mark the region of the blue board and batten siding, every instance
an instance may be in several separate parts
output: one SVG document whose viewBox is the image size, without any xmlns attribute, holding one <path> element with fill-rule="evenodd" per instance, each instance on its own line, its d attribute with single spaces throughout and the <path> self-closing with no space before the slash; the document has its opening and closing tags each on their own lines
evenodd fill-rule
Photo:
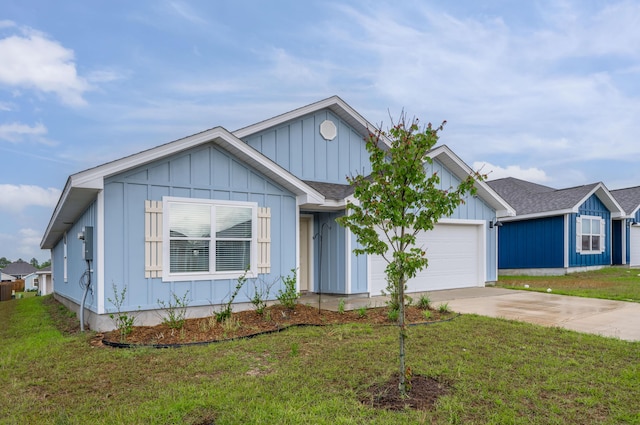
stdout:
<svg viewBox="0 0 640 425">
<path fill-rule="evenodd" d="M 93 226 L 95 235 L 97 212 L 97 203 L 93 202 L 80 216 L 68 230 L 66 235 L 67 245 L 67 260 L 66 264 L 67 272 L 67 278 L 65 282 L 64 275 L 65 262 L 64 259 L 64 237 L 59 240 L 52 250 L 52 263 L 56 265 L 52 269 L 52 274 L 55 286 L 55 292 L 79 304 L 82 298 L 83 290 L 80 285 L 80 281 L 87 268 L 87 264 L 83 257 L 83 242 L 76 237 L 82 231 L 84 226 Z M 92 291 L 87 294 L 86 305 L 89 308 L 95 309 L 98 301 L 96 291 Z M 93 245 L 93 252 L 96 253 L 97 243 L 96 239 L 94 236 Z M 92 272 L 92 281 L 95 281 L 95 274 Z"/>
<path fill-rule="evenodd" d="M 363 136 L 328 110 L 322 110 L 284 124 L 274 129 L 270 129 L 245 138 L 245 142 L 300 179 L 321 182 L 339 184 L 347 184 L 346 176 L 358 173 L 366 175 L 370 173 L 371 167 Z M 329 141 L 324 139 L 319 132 L 319 126 L 325 120 L 331 120 L 337 127 L 337 134 L 335 138 Z"/>
<path fill-rule="evenodd" d="M 611 264 L 610 236 L 611 238 L 611 214 L 596 195 L 592 195 L 578 209 L 579 213 L 568 214 L 568 230 L 569 240 L 565 242 L 565 215 L 518 221 L 505 222 L 499 230 L 499 260 L 498 269 L 510 269 L 584 267 L 606 265 Z M 598 254 L 582 254 L 577 251 L 576 219 L 580 215 L 595 216 L 602 217 L 605 223 L 605 251 Z M 565 265 L 565 243 L 568 248 L 568 264 Z"/>
<path fill-rule="evenodd" d="M 610 247 L 611 227 L 611 213 L 596 195 L 591 195 L 579 208 L 579 215 L 595 216 L 600 217 L 604 220 L 605 228 L 604 252 L 597 254 L 582 254 L 577 252 L 576 245 L 576 224 L 577 214 L 571 214 L 569 220 L 569 233 L 572 237 L 569 242 L 569 267 L 583 267 L 607 265 L 611 265 L 611 251 Z"/>
<path fill-rule="evenodd" d="M 549 217 L 522 221 L 504 222 L 503 226 L 499 228 L 499 256 L 498 269 L 537 268 L 564 268 L 564 216 Z"/>
<path fill-rule="evenodd" d="M 144 224 L 145 214 L 144 205 L 146 200 L 161 201 L 163 196 L 256 202 L 258 206 L 271 208 L 271 275 L 259 275 L 266 282 L 276 281 L 279 276 L 288 274 L 296 265 L 296 197 L 237 160 L 228 152 L 213 144 L 209 144 L 183 152 L 170 158 L 154 162 L 126 173 L 108 178 L 105 182 L 104 192 L 105 218 L 105 263 L 104 268 L 105 298 L 113 298 L 113 284 L 119 292 L 126 286 L 127 290 L 124 309 L 158 309 L 158 300 L 172 300 L 172 293 L 180 297 L 188 291 L 189 306 L 203 306 L 225 302 L 236 285 L 236 280 L 212 280 L 177 282 L 162 282 L 160 278 L 145 278 Z M 237 302 L 247 301 L 252 294 L 254 279 L 247 282 L 236 298 Z M 279 289 L 279 283 L 272 288 L 272 295 Z M 114 306 L 104 305 L 109 311 Z"/>
</svg>

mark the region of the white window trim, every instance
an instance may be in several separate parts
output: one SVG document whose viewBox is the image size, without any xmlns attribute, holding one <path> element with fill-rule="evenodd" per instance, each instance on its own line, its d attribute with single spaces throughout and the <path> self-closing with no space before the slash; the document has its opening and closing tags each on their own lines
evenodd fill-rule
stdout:
<svg viewBox="0 0 640 425">
<path fill-rule="evenodd" d="M 604 253 L 606 244 L 605 246 L 606 240 L 605 235 L 606 229 L 604 217 L 596 216 L 585 215 L 581 215 L 577 216 L 576 223 L 576 240 L 577 252 L 584 255 L 594 255 Z M 583 234 L 582 229 L 582 219 L 598 220 L 600 230 L 599 235 L 599 249 L 595 250 L 591 249 L 587 250 L 582 249 L 582 238 Z M 588 235 L 597 235 L 592 232 Z"/>
<path fill-rule="evenodd" d="M 170 273 L 170 213 L 169 204 L 175 203 L 216 206 L 231 206 L 251 208 L 252 213 L 251 263 L 248 271 L 246 271 L 246 276 L 250 278 L 257 276 L 258 264 L 258 204 L 254 202 L 230 201 L 188 198 L 174 197 L 163 197 L 163 239 L 165 242 L 163 245 L 163 262 L 162 281 L 185 281 L 218 280 L 237 279 L 245 273 L 245 271 L 223 272 L 210 272 Z M 215 256 L 215 248 L 211 247 L 212 256 Z"/>
</svg>

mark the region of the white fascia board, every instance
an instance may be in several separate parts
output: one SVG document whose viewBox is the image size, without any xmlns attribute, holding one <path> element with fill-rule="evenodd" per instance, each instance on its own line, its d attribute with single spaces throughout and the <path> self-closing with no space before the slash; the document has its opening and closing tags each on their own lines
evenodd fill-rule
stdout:
<svg viewBox="0 0 640 425">
<path fill-rule="evenodd" d="M 246 162 L 298 195 L 304 194 L 310 203 L 319 204 L 324 203 L 324 197 L 318 192 L 251 147 L 246 144 L 222 127 L 216 127 L 209 130 L 184 138 L 117 160 L 77 173 L 69 177 L 41 244 L 50 244 L 49 236 L 54 224 L 58 224 L 59 218 L 67 203 L 70 194 L 77 192 L 77 189 L 88 189 L 86 199 L 87 204 L 91 201 L 97 192 L 103 189 L 105 178 L 175 154 L 203 144 L 212 142 L 228 150 Z"/>
<path fill-rule="evenodd" d="M 451 170 L 456 176 L 462 180 L 466 179 L 470 175 L 475 172 L 445 144 L 432 150 L 429 155 L 432 159 L 436 159 L 441 162 Z M 507 203 L 504 199 L 487 184 L 483 181 L 476 181 L 474 185 L 478 193 L 489 205 L 495 209 L 498 216 L 508 217 L 516 215 L 516 212 L 511 205 Z"/>
<path fill-rule="evenodd" d="M 577 212 L 572 209 L 566 209 L 564 210 L 559 210 L 544 212 L 535 213 L 517 216 L 505 217 L 500 218 L 500 221 L 505 222 L 518 221 L 549 217 L 558 216 Z"/>
<path fill-rule="evenodd" d="M 609 191 L 602 183 L 598 183 L 587 195 L 580 200 L 574 208 L 574 212 L 578 213 L 579 206 L 583 204 L 588 198 L 595 194 L 600 200 L 607 208 L 610 212 L 612 218 L 619 218 L 624 216 L 624 212 L 622 208 Z"/>
<path fill-rule="evenodd" d="M 338 96 L 333 96 L 328 98 L 296 109 L 234 131 L 232 135 L 242 139 L 280 125 L 286 122 L 314 113 L 323 109 L 329 109 L 337 115 L 338 117 L 354 127 L 360 127 L 361 133 L 365 138 L 369 132 L 374 134 L 378 128 L 363 117 L 354 109 Z M 386 138 L 382 138 L 383 143 L 390 147 L 390 141 Z"/>
</svg>

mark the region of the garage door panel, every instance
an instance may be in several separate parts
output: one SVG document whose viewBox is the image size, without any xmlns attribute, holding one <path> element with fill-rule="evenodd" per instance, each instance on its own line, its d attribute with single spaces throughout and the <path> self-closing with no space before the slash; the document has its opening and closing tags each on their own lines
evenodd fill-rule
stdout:
<svg viewBox="0 0 640 425">
<path fill-rule="evenodd" d="M 408 282 L 408 291 L 412 292 L 478 286 L 484 284 L 484 269 L 482 265 L 484 258 L 482 254 L 481 237 L 482 226 L 477 225 L 447 224 L 438 224 L 432 231 L 420 233 L 417 238 L 417 245 L 425 249 L 429 263 L 428 267 L 420 272 Z M 371 256 L 371 295 L 379 295 L 380 291 L 386 288 L 386 276 L 384 272 L 387 264 L 381 256 Z"/>
</svg>

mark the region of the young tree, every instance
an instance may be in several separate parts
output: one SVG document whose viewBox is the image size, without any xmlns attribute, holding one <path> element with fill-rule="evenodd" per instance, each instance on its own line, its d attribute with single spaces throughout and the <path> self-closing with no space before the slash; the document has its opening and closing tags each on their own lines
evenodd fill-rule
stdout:
<svg viewBox="0 0 640 425">
<path fill-rule="evenodd" d="M 370 134 L 366 144 L 373 172 L 369 176 L 359 175 L 347 177 L 353 188 L 357 203 L 348 202 L 346 215 L 338 219 L 339 223 L 354 233 L 361 247 L 353 251 L 357 254 L 377 254 L 382 256 L 388 265 L 385 270 L 392 306 L 398 309 L 400 392 L 405 397 L 407 392 L 406 378 L 410 371 L 405 365 L 405 342 L 406 336 L 405 313 L 405 292 L 407 279 L 415 277 L 416 273 L 429 265 L 424 246 L 415 246 L 418 232 L 431 230 L 441 217 L 451 215 L 457 206 L 463 203 L 466 194 L 475 193 L 474 182 L 485 178 L 477 173 L 473 173 L 456 187 L 439 189 L 440 178 L 437 173 L 431 173 L 428 166 L 433 163 L 428 154 L 438 141 L 438 134 L 446 122 L 434 129 L 430 124 L 421 129 L 417 118 L 408 123 L 404 112 L 398 122 L 387 131 L 380 128 Z"/>
<path fill-rule="evenodd" d="M 38 260 L 34 257 L 30 260 L 29 264 L 30 263 L 33 267 L 38 268 L 39 268 L 39 264 Z"/>
</svg>

